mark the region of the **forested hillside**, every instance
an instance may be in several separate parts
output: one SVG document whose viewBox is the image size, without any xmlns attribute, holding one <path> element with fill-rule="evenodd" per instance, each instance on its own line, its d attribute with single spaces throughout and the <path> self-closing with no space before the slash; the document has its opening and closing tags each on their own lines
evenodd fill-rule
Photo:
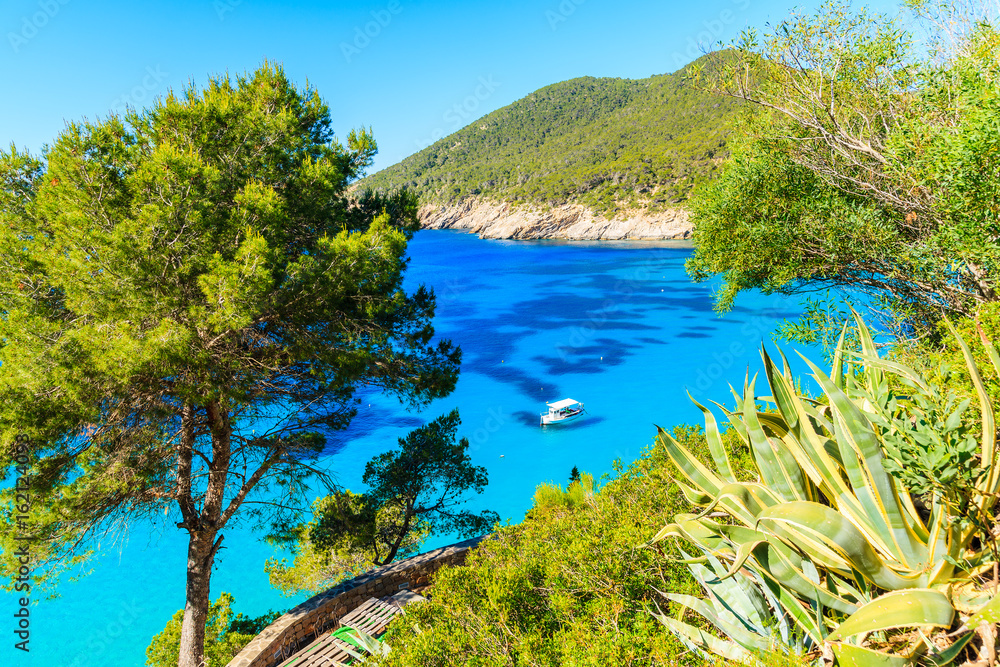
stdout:
<svg viewBox="0 0 1000 667">
<path fill-rule="evenodd" d="M 576 201 L 608 214 L 622 206 L 638 204 L 653 210 L 683 202 L 694 184 L 710 176 L 724 154 L 726 137 L 734 120 L 735 102 L 700 91 L 689 79 L 690 67 L 675 73 L 638 80 L 585 77 L 551 85 L 486 116 L 404 160 L 365 179 L 361 185 L 382 189 L 406 185 L 417 192 L 424 203 L 450 203 L 475 195 L 515 202 L 530 202 L 555 205 Z"/>
</svg>

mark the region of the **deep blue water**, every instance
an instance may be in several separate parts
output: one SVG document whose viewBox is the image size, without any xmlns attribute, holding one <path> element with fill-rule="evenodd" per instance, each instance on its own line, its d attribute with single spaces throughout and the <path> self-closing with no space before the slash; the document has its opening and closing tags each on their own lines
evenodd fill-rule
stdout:
<svg viewBox="0 0 1000 667">
<path fill-rule="evenodd" d="M 416 426 L 458 406 L 463 422 L 459 433 L 470 438 L 473 462 L 488 467 L 491 484 L 470 506 L 494 508 L 504 519 L 520 520 L 530 504 L 535 485 L 547 481 L 565 482 L 573 465 L 598 476 L 611 470 L 613 459 L 631 462 L 652 442 L 656 427 L 700 422 L 700 413 L 687 398 L 687 390 L 701 401 L 729 401 L 728 384 L 742 386 L 745 371 L 760 369 L 759 348 L 780 320 L 801 314 L 799 302 L 778 296 L 742 295 L 733 311 L 721 318 L 712 311 L 712 284 L 692 285 L 682 267 L 691 250 L 676 245 L 486 241 L 464 233 L 427 231 L 417 234 L 410 247 L 409 283 L 434 286 L 438 296 L 437 332 L 461 345 L 465 357 L 457 390 L 419 414 L 407 413 L 391 400 L 377 395 L 365 400 L 358 416 L 327 463 L 344 486 L 357 489 L 365 462 Z M 60 599 L 33 606 L 29 655 L 13 650 L 14 596 L 2 596 L 0 664 L 79 667 L 131 667 L 144 664 L 146 645 L 183 603 L 186 542 L 170 520 L 161 528 L 142 523 L 131 526 L 124 538 L 103 540 L 91 575 L 62 586 Z M 261 566 L 275 551 L 247 529 L 229 530 L 212 582 L 212 599 L 225 590 L 236 596 L 236 610 L 255 616 L 271 608 L 286 609 L 302 598 L 285 599 L 270 588 Z M 587 416 L 572 424 L 542 429 L 537 423 L 545 402 L 569 397 L 586 402 Z M 427 544 L 429 549 L 453 541 L 443 536 Z"/>
</svg>

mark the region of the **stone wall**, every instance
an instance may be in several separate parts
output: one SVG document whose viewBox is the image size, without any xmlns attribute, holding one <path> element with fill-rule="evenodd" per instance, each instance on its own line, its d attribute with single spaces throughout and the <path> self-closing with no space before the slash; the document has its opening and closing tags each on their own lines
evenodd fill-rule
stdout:
<svg viewBox="0 0 1000 667">
<path fill-rule="evenodd" d="M 334 627 L 338 619 L 357 607 L 370 597 L 381 597 L 394 594 L 403 589 L 417 589 L 429 584 L 429 576 L 443 565 L 463 564 L 468 551 L 485 538 L 478 537 L 392 563 L 340 584 L 307 600 L 277 619 L 256 636 L 226 667 L 273 667 L 308 644 L 323 632 Z"/>
</svg>

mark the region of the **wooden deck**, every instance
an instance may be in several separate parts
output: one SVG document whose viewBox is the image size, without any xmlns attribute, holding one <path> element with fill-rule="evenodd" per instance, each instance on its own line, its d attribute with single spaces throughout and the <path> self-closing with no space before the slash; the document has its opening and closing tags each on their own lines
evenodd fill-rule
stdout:
<svg viewBox="0 0 1000 667">
<path fill-rule="evenodd" d="M 359 649 L 337 637 L 333 636 L 335 631 L 324 633 L 310 644 L 284 662 L 280 663 L 279 667 L 333 667 L 350 664 L 354 658 L 353 654 L 363 653 Z M 402 604 L 391 598 L 378 599 L 373 597 L 369 599 L 360 606 L 347 614 L 339 620 L 338 627 L 350 627 L 375 637 L 382 634 L 394 616 L 402 611 Z"/>
</svg>

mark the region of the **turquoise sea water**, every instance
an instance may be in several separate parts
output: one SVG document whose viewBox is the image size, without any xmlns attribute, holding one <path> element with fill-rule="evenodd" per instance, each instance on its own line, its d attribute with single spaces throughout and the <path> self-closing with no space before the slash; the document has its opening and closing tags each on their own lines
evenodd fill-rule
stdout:
<svg viewBox="0 0 1000 667">
<path fill-rule="evenodd" d="M 504 519 L 521 520 L 538 482 L 565 482 L 573 465 L 598 476 L 611 470 L 614 459 L 631 462 L 652 442 L 656 424 L 700 423 L 700 413 L 685 395 L 688 390 L 701 401 L 728 401 L 728 383 L 741 386 L 745 372 L 760 369 L 759 349 L 779 320 L 800 314 L 798 301 L 758 294 L 742 295 L 733 311 L 720 319 L 711 308 L 712 284 L 692 285 L 682 267 L 691 250 L 672 244 L 524 242 L 486 241 L 461 232 L 419 232 L 410 245 L 409 282 L 432 285 L 438 294 L 437 332 L 461 345 L 465 357 L 457 390 L 419 414 L 407 413 L 388 397 L 366 396 L 353 426 L 334 445 L 328 463 L 342 485 L 358 490 L 365 462 L 414 427 L 458 406 L 463 422 L 460 433 L 470 438 L 473 462 L 488 467 L 491 484 L 470 506 L 494 508 Z M 0 665 L 133 667 L 144 664 L 146 645 L 183 603 L 186 540 L 170 519 L 160 526 L 144 523 L 132 526 L 124 538 L 103 541 L 91 575 L 61 588 L 61 598 L 31 607 L 31 653 L 13 650 L 15 596 L 1 596 Z M 254 616 L 270 609 L 287 609 L 302 598 L 284 599 L 270 588 L 261 566 L 275 551 L 248 529 L 228 530 L 212 583 L 213 600 L 223 590 L 235 595 L 237 610 Z M 588 414 L 580 422 L 542 429 L 537 422 L 545 402 L 569 397 L 585 402 Z M 426 545 L 429 549 L 453 541 L 443 536 Z"/>
</svg>

